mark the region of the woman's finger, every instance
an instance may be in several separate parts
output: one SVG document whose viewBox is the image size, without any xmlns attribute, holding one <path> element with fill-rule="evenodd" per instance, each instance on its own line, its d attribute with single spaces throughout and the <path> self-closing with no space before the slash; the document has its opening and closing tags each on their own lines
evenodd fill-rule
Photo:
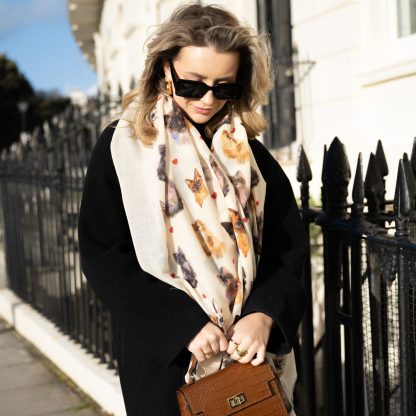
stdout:
<svg viewBox="0 0 416 416">
<path fill-rule="evenodd" d="M 228 342 L 223 332 L 222 332 L 218 327 L 214 337 L 210 339 L 210 346 L 212 350 L 215 355 L 221 352 L 226 350 L 228 346 Z"/>
<path fill-rule="evenodd" d="M 265 360 L 266 356 L 266 348 L 263 346 L 259 348 L 257 352 L 257 356 L 251 361 L 251 364 L 255 366 L 262 364 Z"/>
<path fill-rule="evenodd" d="M 229 344 L 229 343 L 226 337 L 224 336 L 223 335 L 220 339 L 219 344 L 220 351 L 225 352 L 223 351 L 227 351 Z"/>
<path fill-rule="evenodd" d="M 214 356 L 222 351 L 221 346 L 222 345 L 224 344 L 224 339 L 226 343 L 226 340 L 224 336 L 222 337 L 221 337 L 214 342 L 211 343 L 211 348 L 213 352 Z"/>
<path fill-rule="evenodd" d="M 257 349 L 255 345 L 250 346 L 245 343 L 241 343 L 238 347 L 237 346 L 231 356 L 234 360 L 238 361 L 241 363 L 246 363 L 250 362 L 254 355 L 257 351 Z"/>
<path fill-rule="evenodd" d="M 219 348 L 217 344 L 213 345 L 212 343 L 211 345 L 211 349 L 212 350 L 208 351 L 208 355 L 206 356 L 211 356 L 215 355 L 219 353 Z"/>
<path fill-rule="evenodd" d="M 230 339 L 229 343 L 228 344 L 227 353 L 231 356 L 240 344 L 241 343 L 233 339 Z"/>
<path fill-rule="evenodd" d="M 192 352 L 196 358 L 198 362 L 201 362 L 205 360 L 206 359 L 205 354 L 204 354 L 202 349 L 199 348 L 193 352 Z"/>
<path fill-rule="evenodd" d="M 203 355 L 204 353 L 205 358 L 209 358 L 213 356 L 214 355 L 214 351 L 211 349 L 209 350 L 203 350 Z"/>
</svg>

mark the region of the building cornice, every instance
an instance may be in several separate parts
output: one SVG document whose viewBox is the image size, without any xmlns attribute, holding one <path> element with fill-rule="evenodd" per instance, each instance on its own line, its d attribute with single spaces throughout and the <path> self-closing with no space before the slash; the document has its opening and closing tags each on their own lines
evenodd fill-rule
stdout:
<svg viewBox="0 0 416 416">
<path fill-rule="evenodd" d="M 102 9 L 104 0 L 67 0 L 68 16 L 71 28 L 77 44 L 81 50 L 85 59 L 89 62 L 94 69 L 96 69 L 94 39 L 94 33 L 98 32 L 100 23 Z"/>
</svg>

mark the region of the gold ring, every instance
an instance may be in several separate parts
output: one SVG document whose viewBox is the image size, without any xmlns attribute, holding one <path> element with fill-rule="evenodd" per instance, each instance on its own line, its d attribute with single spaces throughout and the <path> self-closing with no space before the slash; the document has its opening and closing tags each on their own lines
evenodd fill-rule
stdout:
<svg viewBox="0 0 416 416">
<path fill-rule="evenodd" d="M 237 347 L 236 350 L 235 350 L 240 357 L 244 357 L 247 353 L 248 351 L 246 350 L 240 351 Z"/>
</svg>

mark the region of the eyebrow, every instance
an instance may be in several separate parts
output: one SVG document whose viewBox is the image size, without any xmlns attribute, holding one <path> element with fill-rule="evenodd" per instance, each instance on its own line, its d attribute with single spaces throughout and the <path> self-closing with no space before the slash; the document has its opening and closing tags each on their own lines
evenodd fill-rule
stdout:
<svg viewBox="0 0 416 416">
<path fill-rule="evenodd" d="M 185 74 L 189 75 L 194 76 L 196 77 L 204 80 L 208 78 L 207 77 L 198 73 L 186 71 Z M 231 81 L 233 80 L 233 76 L 229 75 L 231 76 L 225 76 L 221 78 L 216 79 L 215 78 L 214 83 L 221 81 Z"/>
</svg>

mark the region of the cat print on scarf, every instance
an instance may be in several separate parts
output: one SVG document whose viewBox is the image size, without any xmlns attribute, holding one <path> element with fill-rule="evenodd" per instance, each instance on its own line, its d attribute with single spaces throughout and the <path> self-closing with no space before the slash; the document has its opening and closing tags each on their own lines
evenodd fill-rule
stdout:
<svg viewBox="0 0 416 416">
<path fill-rule="evenodd" d="M 242 297 L 241 282 L 228 271 L 225 267 L 221 267 L 220 272 L 218 276 L 223 283 L 226 287 L 226 296 L 229 303 L 229 308 L 231 312 L 236 302 L 238 304 L 242 302 Z"/>
<path fill-rule="evenodd" d="M 189 179 L 186 179 L 186 183 L 194 195 L 195 200 L 202 208 L 202 205 L 205 199 L 208 195 L 208 190 L 201 175 L 195 167 L 194 174 L 194 178 L 193 180 Z"/>
<path fill-rule="evenodd" d="M 237 160 L 237 162 L 241 164 L 245 163 L 249 161 L 250 155 L 248 144 L 242 141 L 238 141 L 236 138 L 232 137 L 233 130 L 230 131 L 224 130 L 221 135 L 221 142 L 222 148 L 224 155 L 228 158 Z"/>
<path fill-rule="evenodd" d="M 256 170 L 252 168 L 251 169 L 251 179 L 250 190 L 252 190 L 255 186 L 259 184 L 260 180 Z"/>
<path fill-rule="evenodd" d="M 196 279 L 196 274 L 193 269 L 180 247 L 178 247 L 178 251 L 175 253 L 173 253 L 174 258 L 176 262 L 181 268 L 183 274 L 183 278 L 192 286 L 190 287 L 196 288 L 197 286 L 198 281 Z"/>
<path fill-rule="evenodd" d="M 198 235 L 202 241 L 201 242 L 207 255 L 213 255 L 216 259 L 224 256 L 226 248 L 225 243 L 216 238 L 208 228 L 202 221 L 198 219 L 192 225 L 193 228 Z"/>
<path fill-rule="evenodd" d="M 249 251 L 249 240 L 242 220 L 238 212 L 229 208 L 230 217 L 234 232 L 237 242 L 238 247 L 241 251 L 244 256 L 246 257 Z"/>
<path fill-rule="evenodd" d="M 222 191 L 224 196 L 228 196 L 227 195 L 229 191 L 229 184 L 223 172 L 219 167 L 212 155 L 210 155 L 209 160 L 210 163 L 212 167 L 219 182 Z"/>
<path fill-rule="evenodd" d="M 249 198 L 251 191 L 252 190 L 248 187 L 245 179 L 241 172 L 242 171 L 237 171 L 236 175 L 230 176 L 231 181 L 234 186 L 235 190 L 243 208 L 245 208 L 247 202 Z"/>
<path fill-rule="evenodd" d="M 165 201 L 160 201 L 161 208 L 167 216 L 172 216 L 180 212 L 183 208 L 183 203 L 179 194 L 178 193 L 174 183 L 172 180 L 167 179 L 166 170 L 166 158 L 165 156 L 166 148 L 164 145 L 160 145 L 159 148 L 160 160 L 159 164 L 157 168 L 157 175 L 159 179 L 165 182 Z"/>
</svg>

